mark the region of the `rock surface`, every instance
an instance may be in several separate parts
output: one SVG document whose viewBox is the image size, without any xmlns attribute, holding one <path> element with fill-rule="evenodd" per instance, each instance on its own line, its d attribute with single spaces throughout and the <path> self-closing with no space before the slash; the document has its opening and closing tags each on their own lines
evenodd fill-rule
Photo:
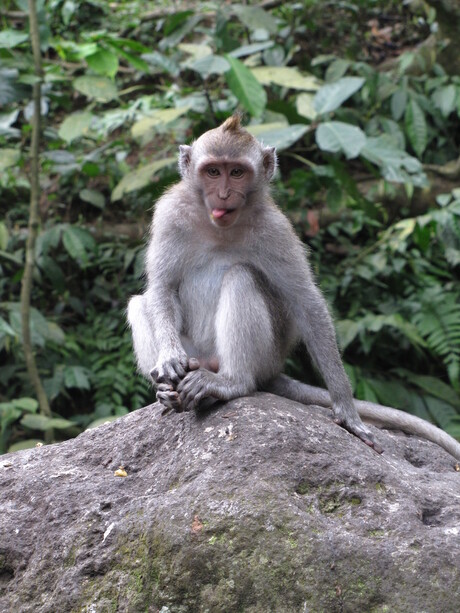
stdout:
<svg viewBox="0 0 460 613">
<path fill-rule="evenodd" d="M 455 459 L 434 444 L 398 433 L 377 431 L 378 439 L 386 451 L 379 455 L 332 422 L 326 409 L 305 406 L 268 394 L 259 394 L 229 402 L 207 415 L 171 414 L 162 417 L 159 405 L 152 405 L 61 444 L 0 456 L 0 613 L 130 612 L 205 613 L 435 612 L 454 613 L 460 609 L 460 473 L 454 470 Z M 113 476 L 119 466 L 123 466 L 127 477 Z"/>
</svg>

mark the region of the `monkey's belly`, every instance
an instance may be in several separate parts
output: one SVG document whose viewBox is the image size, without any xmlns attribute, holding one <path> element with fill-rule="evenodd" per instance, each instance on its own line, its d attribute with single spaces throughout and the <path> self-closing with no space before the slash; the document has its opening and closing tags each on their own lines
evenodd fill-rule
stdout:
<svg viewBox="0 0 460 613">
<path fill-rule="evenodd" d="M 179 289 L 179 299 L 183 316 L 181 335 L 187 339 L 184 344 L 191 344 L 191 349 L 195 349 L 196 357 L 207 359 L 213 358 L 217 355 L 215 337 L 215 322 L 223 278 L 225 273 L 231 266 L 230 262 L 213 262 L 198 268 L 192 268 L 184 279 Z"/>
</svg>

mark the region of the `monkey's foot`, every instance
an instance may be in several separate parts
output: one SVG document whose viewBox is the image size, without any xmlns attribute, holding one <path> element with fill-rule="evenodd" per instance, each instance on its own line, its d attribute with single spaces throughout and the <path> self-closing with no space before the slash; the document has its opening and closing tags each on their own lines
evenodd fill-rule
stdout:
<svg viewBox="0 0 460 613">
<path fill-rule="evenodd" d="M 358 414 L 349 416 L 343 408 L 334 406 L 333 410 L 334 418 L 334 422 L 341 426 L 352 434 L 356 436 L 375 451 L 380 454 L 383 452 L 383 448 L 376 442 L 373 434 L 364 424 Z"/>
<path fill-rule="evenodd" d="M 178 393 L 174 388 L 172 384 L 164 383 L 160 383 L 157 387 L 156 394 L 157 400 L 162 404 L 164 408 L 162 412 L 163 415 L 171 411 L 179 412 L 183 411 L 182 405 Z"/>
<path fill-rule="evenodd" d="M 177 388 L 179 394 L 179 398 L 183 408 L 186 411 L 198 408 L 204 399 L 215 396 L 212 392 L 214 387 L 216 374 L 200 367 L 199 369 L 189 372 L 180 383 Z"/>
</svg>

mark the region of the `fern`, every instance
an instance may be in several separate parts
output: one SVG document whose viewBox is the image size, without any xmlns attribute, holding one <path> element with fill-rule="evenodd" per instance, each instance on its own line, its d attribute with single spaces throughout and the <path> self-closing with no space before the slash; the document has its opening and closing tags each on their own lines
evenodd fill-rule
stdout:
<svg viewBox="0 0 460 613">
<path fill-rule="evenodd" d="M 436 293 L 433 287 L 424 293 L 421 306 L 421 310 L 414 314 L 414 322 L 418 330 L 433 353 L 441 358 L 447 369 L 450 381 L 454 388 L 458 390 L 460 386 L 460 310 L 459 297 L 452 293 L 442 292 L 441 287 Z"/>
</svg>

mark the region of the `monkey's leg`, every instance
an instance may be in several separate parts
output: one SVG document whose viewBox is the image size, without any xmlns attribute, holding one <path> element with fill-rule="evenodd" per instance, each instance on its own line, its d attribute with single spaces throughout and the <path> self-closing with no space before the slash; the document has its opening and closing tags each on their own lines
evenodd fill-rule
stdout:
<svg viewBox="0 0 460 613">
<path fill-rule="evenodd" d="M 194 372 L 188 373 L 177 388 L 182 404 L 186 410 L 198 407 L 203 400 L 210 397 L 220 400 L 228 400 L 251 393 L 256 390 L 258 381 L 272 377 L 279 367 L 280 360 L 275 341 L 274 325 L 272 321 L 268 303 L 270 296 L 262 291 L 260 283 L 251 267 L 240 264 L 231 267 L 224 276 L 215 319 L 215 335 L 216 351 L 220 370 L 216 374 L 202 368 Z"/>
<path fill-rule="evenodd" d="M 289 377 L 285 375 L 279 375 L 264 386 L 264 390 L 289 399 L 305 404 L 314 404 L 332 409 L 332 402 L 329 392 L 323 389 L 305 384 Z M 375 441 L 372 435 L 366 427 L 359 420 L 352 428 L 344 427 L 369 445 L 378 453 L 382 453 L 383 449 Z M 357 406 L 358 414 L 364 417 L 369 417 L 368 413 L 363 411 Z M 354 401 L 355 406 L 360 404 L 360 401 Z M 401 412 L 391 409 L 396 414 Z M 362 403 L 367 405 L 370 403 Z M 342 425 L 340 422 L 336 422 Z"/>
<path fill-rule="evenodd" d="M 138 295 L 132 297 L 128 305 L 127 315 L 129 324 L 131 328 L 135 355 L 139 371 L 151 382 L 151 375 L 152 365 L 156 362 L 158 355 L 158 351 L 154 340 L 153 331 L 146 312 L 146 299 L 145 295 Z"/>
<path fill-rule="evenodd" d="M 156 381 L 152 376 L 152 365 L 156 363 L 159 353 L 156 347 L 152 328 L 146 312 L 147 305 L 145 295 L 138 295 L 131 298 L 128 305 L 128 319 L 132 332 L 134 350 L 139 371 L 156 387 L 156 396 L 158 401 L 168 410 L 180 411 L 182 410 L 178 394 L 172 381 Z M 188 361 L 190 370 L 199 366 L 192 361 Z"/>
</svg>

